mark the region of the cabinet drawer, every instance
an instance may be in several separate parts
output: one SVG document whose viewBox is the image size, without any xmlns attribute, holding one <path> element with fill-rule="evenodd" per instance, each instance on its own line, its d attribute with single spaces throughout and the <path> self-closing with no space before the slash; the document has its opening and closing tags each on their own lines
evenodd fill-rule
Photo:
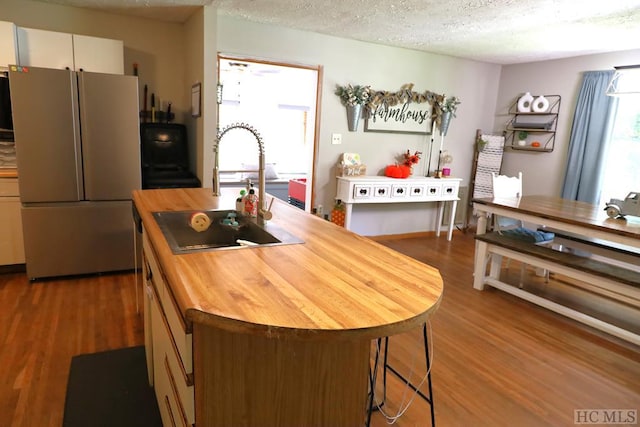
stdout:
<svg viewBox="0 0 640 427">
<path fill-rule="evenodd" d="M 193 371 L 192 362 L 192 334 L 186 332 L 183 319 L 174 300 L 171 292 L 167 287 L 164 281 L 161 286 L 165 287 L 160 297 L 171 335 L 186 373 L 190 375 Z"/>
<path fill-rule="evenodd" d="M 16 178 L 0 178 L 0 197 L 19 197 L 19 192 L 18 179 Z"/>
<path fill-rule="evenodd" d="M 165 362 L 162 368 L 167 377 L 168 386 L 167 391 L 168 400 L 172 409 L 172 414 L 176 424 L 186 427 L 195 423 L 194 396 L 193 386 L 189 387 L 184 391 L 180 386 L 181 380 L 176 377 L 176 373 L 171 366 L 169 360 L 168 355 L 165 355 Z"/>
<path fill-rule="evenodd" d="M 183 319 L 173 298 L 172 293 L 165 282 L 159 264 L 156 260 L 146 233 L 143 232 L 143 242 L 145 254 L 152 271 L 152 278 L 159 301 L 174 345 L 178 353 L 185 372 L 191 375 L 193 371 L 192 356 L 192 334 L 186 332 Z"/>
<path fill-rule="evenodd" d="M 175 348 L 169 327 L 156 294 L 156 298 L 152 298 L 151 309 L 153 344 L 154 386 L 164 425 L 192 425 L 195 421 L 194 388 L 191 376 L 186 374 Z"/>
</svg>

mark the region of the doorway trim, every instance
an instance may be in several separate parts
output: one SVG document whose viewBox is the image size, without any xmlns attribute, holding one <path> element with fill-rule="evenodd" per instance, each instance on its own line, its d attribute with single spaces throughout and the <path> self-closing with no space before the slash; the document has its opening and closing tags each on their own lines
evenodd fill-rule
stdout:
<svg viewBox="0 0 640 427">
<path fill-rule="evenodd" d="M 216 83 L 220 83 L 220 60 L 233 60 L 284 67 L 317 71 L 316 92 L 315 119 L 314 128 L 311 172 L 311 176 L 307 180 L 307 190 L 306 197 L 309 203 L 305 203 L 305 211 L 310 212 L 315 205 L 315 182 L 317 159 L 319 148 L 320 122 L 320 112 L 323 76 L 323 66 L 319 65 L 310 65 L 291 62 L 278 61 L 242 55 L 229 54 L 218 52 L 216 66 Z M 219 115 L 216 116 L 216 128 L 218 129 L 220 125 L 219 120 Z"/>
</svg>

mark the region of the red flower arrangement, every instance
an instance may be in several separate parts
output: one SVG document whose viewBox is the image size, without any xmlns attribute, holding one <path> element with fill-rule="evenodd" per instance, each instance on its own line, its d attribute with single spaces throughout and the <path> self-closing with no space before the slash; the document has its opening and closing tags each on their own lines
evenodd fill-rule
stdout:
<svg viewBox="0 0 640 427">
<path fill-rule="evenodd" d="M 411 167 L 419 162 L 420 158 L 420 157 L 422 153 L 418 151 L 415 151 L 412 155 L 408 149 L 407 151 L 404 155 L 404 165 Z"/>
</svg>

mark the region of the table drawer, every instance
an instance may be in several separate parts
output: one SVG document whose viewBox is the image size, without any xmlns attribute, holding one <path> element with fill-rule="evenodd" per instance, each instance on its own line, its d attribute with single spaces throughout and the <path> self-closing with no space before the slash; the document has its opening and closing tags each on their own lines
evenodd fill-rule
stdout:
<svg viewBox="0 0 640 427">
<path fill-rule="evenodd" d="M 452 183 L 447 183 L 443 185 L 442 190 L 442 195 L 444 196 L 457 197 L 459 188 L 459 182 L 450 182 Z"/>
<path fill-rule="evenodd" d="M 411 185 L 409 188 L 409 196 L 411 197 L 415 197 L 419 198 L 424 196 L 425 194 L 425 186 L 423 185 Z"/>
<path fill-rule="evenodd" d="M 373 196 L 376 198 L 385 198 L 390 196 L 390 186 L 388 185 L 377 185 L 379 186 L 374 186 Z"/>
<path fill-rule="evenodd" d="M 391 194 L 392 198 L 403 198 L 407 197 L 409 192 L 409 188 L 408 185 L 404 184 L 393 184 L 391 187 Z"/>
<path fill-rule="evenodd" d="M 354 188 L 353 195 L 354 199 L 365 199 L 371 197 L 371 188 L 373 188 L 369 185 L 355 185 Z"/>
</svg>

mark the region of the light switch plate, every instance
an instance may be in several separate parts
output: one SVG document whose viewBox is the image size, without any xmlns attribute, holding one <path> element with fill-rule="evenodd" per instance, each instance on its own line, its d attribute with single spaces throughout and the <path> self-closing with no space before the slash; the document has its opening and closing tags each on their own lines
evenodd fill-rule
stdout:
<svg viewBox="0 0 640 427">
<path fill-rule="evenodd" d="M 338 133 L 333 133 L 332 136 L 332 144 L 335 145 L 341 144 L 342 135 Z"/>
</svg>

